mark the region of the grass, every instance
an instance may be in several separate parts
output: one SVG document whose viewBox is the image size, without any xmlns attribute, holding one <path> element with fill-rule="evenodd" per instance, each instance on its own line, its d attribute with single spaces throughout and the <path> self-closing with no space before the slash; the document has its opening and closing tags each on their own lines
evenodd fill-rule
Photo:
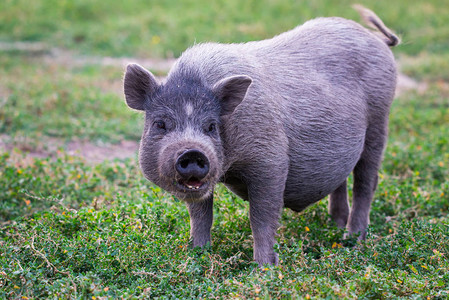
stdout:
<svg viewBox="0 0 449 300">
<path fill-rule="evenodd" d="M 61 149 L 51 158 L 34 158 L 23 150 L 0 151 L 0 298 L 14 299 L 67 298 L 95 299 L 118 298 L 363 298 L 386 299 L 394 298 L 441 299 L 449 297 L 449 98 L 447 58 L 449 51 L 448 7 L 437 1 L 418 1 L 411 6 L 404 3 L 381 0 L 375 3 L 360 1 L 377 12 L 388 25 L 402 35 L 403 44 L 394 50 L 404 73 L 426 83 L 427 90 L 403 92 L 394 102 L 391 113 L 389 142 L 371 212 L 371 223 L 367 240 L 359 244 L 343 238 L 344 231 L 337 229 L 329 219 L 326 198 L 299 214 L 287 210 L 283 213 L 276 247 L 281 265 L 260 270 L 252 261 L 252 240 L 248 217 L 248 204 L 219 186 L 216 191 L 215 214 L 211 247 L 202 250 L 189 248 L 189 218 L 184 204 L 145 180 L 141 174 L 134 159 L 105 161 L 94 165 Z M 34 41 L 89 56 L 130 56 L 158 58 L 176 56 L 194 42 L 207 41 L 237 42 L 270 37 L 315 16 L 337 15 L 358 20 L 356 13 L 349 8 L 351 1 L 316 1 L 308 3 L 293 1 L 222 1 L 205 4 L 197 1 L 162 2 L 132 1 L 111 3 L 98 1 L 37 1 L 7 0 L 0 3 L 0 42 Z M 20 148 L 26 150 L 44 147 L 54 139 L 68 141 L 80 139 L 101 143 L 115 143 L 125 139 L 138 140 L 143 117 L 127 109 L 121 95 L 122 67 L 95 65 L 61 64 L 26 51 L 0 50 L 0 136 L 21 143 Z"/>
<path fill-rule="evenodd" d="M 108 2 L 99 0 L 61 1 L 50 0 L 46 1 L 4 0 L 0 5 L 0 40 L 7 41 L 23 40 L 30 41 L 43 41 L 59 47 L 74 49 L 88 54 L 166 57 L 177 56 L 188 46 L 196 42 L 210 41 L 235 42 L 266 38 L 292 28 L 309 19 L 321 16 L 339 16 L 359 20 L 356 12 L 349 7 L 354 1 L 347 0 L 341 1 L 321 0 L 305 3 L 292 0 L 270 1 L 249 0 L 244 2 L 219 0 L 206 4 L 201 1 L 184 0 L 180 1 L 147 1 L 141 0 L 117 1 L 112 5 Z M 440 0 L 416 1 L 411 5 L 383 0 L 374 2 L 363 0 L 359 2 L 373 9 L 381 15 L 385 23 L 402 35 L 406 46 L 399 51 L 413 55 L 426 51 L 433 54 L 445 53 L 449 46 L 449 7 Z"/>
<path fill-rule="evenodd" d="M 0 113 L 0 133 L 14 134 L 16 136 L 25 136 L 29 139 L 38 140 L 43 136 L 47 136 L 70 140 L 74 138 L 100 141 L 115 142 L 125 139 L 139 139 L 141 125 L 140 118 L 134 112 L 124 109 L 124 100 L 120 101 L 117 96 L 117 90 L 121 92 L 121 80 L 123 71 L 115 67 L 87 66 L 64 66 L 53 64 L 43 65 L 38 61 L 19 55 L 1 57 L 0 61 L 5 67 L 0 70 L 1 86 L 5 89 L 10 96 L 6 98 Z"/>
</svg>

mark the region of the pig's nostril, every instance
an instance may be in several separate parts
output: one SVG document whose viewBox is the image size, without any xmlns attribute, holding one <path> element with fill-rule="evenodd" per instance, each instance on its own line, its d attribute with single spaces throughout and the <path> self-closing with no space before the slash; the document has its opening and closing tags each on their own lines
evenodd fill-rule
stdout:
<svg viewBox="0 0 449 300">
<path fill-rule="evenodd" d="M 189 161 L 187 160 L 182 160 L 180 163 L 181 168 L 185 169 L 186 168 L 188 167 L 189 163 Z"/>
<path fill-rule="evenodd" d="M 178 173 L 183 179 L 187 180 L 191 178 L 196 178 L 199 180 L 203 179 L 209 172 L 209 162 L 207 158 L 201 151 L 197 150 L 188 150 L 181 154 L 178 158 L 176 162 L 175 167 Z"/>
<path fill-rule="evenodd" d="M 205 162 L 201 159 L 197 159 L 197 164 L 200 168 L 204 168 L 205 166 Z"/>
</svg>

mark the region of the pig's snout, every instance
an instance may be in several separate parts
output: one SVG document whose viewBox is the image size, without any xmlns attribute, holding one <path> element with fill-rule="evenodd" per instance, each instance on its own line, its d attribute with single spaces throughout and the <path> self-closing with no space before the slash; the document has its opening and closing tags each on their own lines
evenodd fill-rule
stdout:
<svg viewBox="0 0 449 300">
<path fill-rule="evenodd" d="M 175 166 L 176 170 L 183 180 L 188 183 L 193 182 L 198 182 L 207 176 L 209 172 L 209 161 L 205 154 L 198 150 L 187 150 L 180 155 L 176 161 Z"/>
</svg>

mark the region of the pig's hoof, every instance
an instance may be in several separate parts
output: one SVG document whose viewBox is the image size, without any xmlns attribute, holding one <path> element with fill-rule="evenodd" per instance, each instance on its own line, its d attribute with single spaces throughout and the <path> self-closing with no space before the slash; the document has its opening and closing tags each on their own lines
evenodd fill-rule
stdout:
<svg viewBox="0 0 449 300">
<path fill-rule="evenodd" d="M 203 239 L 199 241 L 195 240 L 192 238 L 190 238 L 188 244 L 188 248 L 192 249 L 197 248 L 208 248 L 211 246 L 211 242 L 210 239 Z"/>
<path fill-rule="evenodd" d="M 340 217 L 336 218 L 332 218 L 333 220 L 336 224 L 338 228 L 343 229 L 346 227 L 347 221 L 348 218 L 346 217 Z"/>
<path fill-rule="evenodd" d="M 344 234 L 343 239 L 353 239 L 358 241 L 362 241 L 366 239 L 366 231 L 359 231 L 357 232 L 349 232 Z"/>
<path fill-rule="evenodd" d="M 272 254 L 262 256 L 262 257 L 255 258 L 255 260 L 259 265 L 262 269 L 264 266 L 265 265 L 273 265 L 277 266 L 279 262 L 278 255 L 278 254 L 273 252 Z"/>
</svg>

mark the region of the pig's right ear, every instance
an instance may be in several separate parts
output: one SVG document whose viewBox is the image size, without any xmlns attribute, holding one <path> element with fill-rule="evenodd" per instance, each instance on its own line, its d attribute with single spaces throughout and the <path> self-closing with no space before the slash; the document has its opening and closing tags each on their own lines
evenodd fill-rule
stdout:
<svg viewBox="0 0 449 300">
<path fill-rule="evenodd" d="M 152 74 L 141 66 L 137 64 L 128 64 L 124 78 L 124 91 L 126 102 L 129 107 L 133 109 L 140 110 L 144 110 L 144 103 L 147 98 L 155 91 L 158 86 L 156 79 Z"/>
<path fill-rule="evenodd" d="M 237 75 L 225 78 L 219 81 L 214 85 L 212 89 L 213 93 L 217 96 L 220 101 L 221 107 L 221 115 L 225 116 L 231 114 L 234 110 L 241 102 L 244 98 L 251 83 L 252 83 L 252 79 L 248 76 L 244 75 Z"/>
</svg>

